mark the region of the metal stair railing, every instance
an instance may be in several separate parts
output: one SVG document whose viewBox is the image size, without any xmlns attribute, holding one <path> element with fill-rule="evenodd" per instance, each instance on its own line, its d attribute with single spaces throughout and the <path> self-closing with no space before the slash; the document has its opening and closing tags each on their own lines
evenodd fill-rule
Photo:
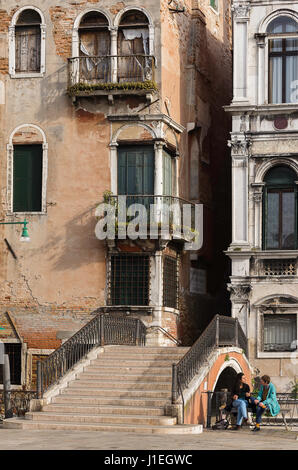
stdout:
<svg viewBox="0 0 298 470">
<path fill-rule="evenodd" d="M 234 318 L 216 315 L 187 353 L 181 359 L 178 363 L 172 365 L 172 403 L 176 404 L 180 394 L 183 398 L 183 392 L 205 362 L 212 351 L 220 347 L 235 346 L 241 348 L 247 357 L 248 354 L 248 344 L 247 339 L 241 327 L 237 318 Z"/>
<path fill-rule="evenodd" d="M 50 387 L 54 385 L 83 358 L 95 347 L 107 345 L 136 345 L 145 346 L 146 338 L 146 327 L 140 319 L 136 318 L 127 318 L 110 316 L 100 313 L 93 318 L 77 332 L 44 360 L 37 362 L 37 397 L 42 398 L 44 394 Z"/>
</svg>

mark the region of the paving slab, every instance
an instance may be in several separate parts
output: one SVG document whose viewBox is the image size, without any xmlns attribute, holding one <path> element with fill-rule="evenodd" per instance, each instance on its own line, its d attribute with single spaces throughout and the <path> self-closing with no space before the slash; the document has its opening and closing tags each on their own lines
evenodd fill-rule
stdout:
<svg viewBox="0 0 298 470">
<path fill-rule="evenodd" d="M 0 450 L 110 450 L 149 450 L 153 451 L 166 450 L 182 451 L 187 450 L 268 450 L 298 450 L 298 432 L 279 429 L 263 429 L 258 433 L 253 433 L 248 429 L 242 429 L 238 431 L 227 430 L 223 431 L 204 430 L 202 434 L 196 435 L 161 435 L 131 434 L 119 432 L 115 433 L 90 431 L 67 431 L 3 429 L 0 423 Z"/>
</svg>

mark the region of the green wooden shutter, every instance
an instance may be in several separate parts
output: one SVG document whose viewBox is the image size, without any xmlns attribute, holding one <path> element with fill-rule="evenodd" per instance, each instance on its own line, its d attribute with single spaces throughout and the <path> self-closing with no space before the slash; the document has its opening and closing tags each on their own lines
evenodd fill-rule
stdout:
<svg viewBox="0 0 298 470">
<path fill-rule="evenodd" d="M 172 165 L 172 158 L 168 153 L 164 151 L 163 154 L 163 195 L 170 196 L 172 196 L 173 176 Z"/>
<path fill-rule="evenodd" d="M 154 149 L 150 146 L 142 147 L 121 147 L 118 151 L 118 194 L 122 195 L 147 194 L 153 194 L 154 190 Z"/>
<path fill-rule="evenodd" d="M 40 212 L 42 208 L 41 205 L 42 181 L 42 145 L 22 145 L 14 147 L 13 190 L 13 212 Z"/>
</svg>

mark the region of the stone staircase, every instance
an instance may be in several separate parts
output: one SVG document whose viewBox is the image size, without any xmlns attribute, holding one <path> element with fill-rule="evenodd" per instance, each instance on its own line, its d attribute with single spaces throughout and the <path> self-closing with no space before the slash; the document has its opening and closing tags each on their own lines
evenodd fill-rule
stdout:
<svg viewBox="0 0 298 470">
<path fill-rule="evenodd" d="M 179 361 L 189 348 L 164 347 L 107 346 L 82 372 L 53 398 L 50 403 L 43 406 L 42 412 L 30 412 L 25 414 L 25 419 L 12 418 L 4 421 L 4 427 L 20 427 L 24 429 L 48 429 L 102 431 L 117 431 L 126 432 L 168 434 L 202 433 L 202 425 L 177 425 L 177 417 L 165 416 L 165 407 L 171 404 L 171 384 L 172 364 Z"/>
</svg>

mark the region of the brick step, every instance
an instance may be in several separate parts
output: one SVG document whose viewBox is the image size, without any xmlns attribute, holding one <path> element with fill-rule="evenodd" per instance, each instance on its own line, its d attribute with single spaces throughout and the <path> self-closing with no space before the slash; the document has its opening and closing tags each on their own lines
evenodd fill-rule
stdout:
<svg viewBox="0 0 298 470">
<path fill-rule="evenodd" d="M 165 375 L 157 374 L 159 375 L 147 374 L 143 374 L 145 375 L 139 374 L 137 375 L 132 373 L 134 371 L 129 371 L 130 373 L 126 373 L 122 372 L 122 374 L 113 374 L 113 378 L 117 381 L 122 382 L 122 381 L 129 382 L 131 381 L 136 382 L 165 382 L 171 378 L 171 374 Z M 86 370 L 86 371 L 80 374 L 78 378 L 84 380 L 103 380 L 107 381 L 111 379 L 111 374 L 103 373 L 92 373 Z"/>
<path fill-rule="evenodd" d="M 112 414 L 108 415 L 81 414 L 72 412 L 68 413 L 37 412 L 26 413 L 26 419 L 37 421 L 51 421 L 68 423 L 75 422 L 79 423 L 80 422 L 90 424 L 130 424 L 153 425 L 175 425 L 177 421 L 175 418 L 165 416 L 155 417 L 157 416 L 135 415 L 114 415 Z"/>
<path fill-rule="evenodd" d="M 74 388 L 90 388 L 88 387 L 104 388 L 104 389 L 112 387 L 116 390 L 120 390 L 125 391 L 133 389 L 138 390 L 171 390 L 171 382 L 154 382 L 154 384 L 141 380 L 137 382 L 133 381 L 123 381 L 119 382 L 115 381 L 109 381 L 94 379 L 86 380 L 79 378 L 69 384 L 69 387 Z"/>
<path fill-rule="evenodd" d="M 39 421 L 16 418 L 12 418 L 4 421 L 3 426 L 6 429 L 19 429 L 36 430 L 40 429 L 57 430 L 100 431 L 105 432 L 120 432 L 124 433 L 129 432 L 147 434 L 200 434 L 204 431 L 202 425 L 184 425 L 152 426 L 117 424 L 119 425 L 103 424 L 88 424 L 76 422 L 70 423 Z"/>
<path fill-rule="evenodd" d="M 63 403 L 61 404 L 50 404 L 43 407 L 43 412 L 63 413 L 67 413 L 94 414 L 94 415 L 101 414 L 126 415 L 140 415 L 140 414 L 148 416 L 164 416 L 164 407 L 147 407 L 143 406 L 140 410 L 140 406 L 126 406 L 104 405 L 98 405 L 96 406 L 88 404 L 74 404 L 76 403 L 70 404 Z"/>
<path fill-rule="evenodd" d="M 165 400 L 164 398 L 158 399 L 136 397 L 128 397 L 130 398 L 122 397 L 117 398 L 115 397 L 94 397 L 94 395 L 87 396 L 75 395 L 67 395 L 63 394 L 55 397 L 52 400 L 53 405 L 57 403 L 67 405 L 69 404 L 74 406 L 84 404 L 96 406 L 104 406 L 111 405 L 125 407 L 163 407 L 167 404 L 170 404 L 170 400 Z"/>
<path fill-rule="evenodd" d="M 91 387 L 89 386 L 88 388 L 70 387 L 63 390 L 64 395 L 68 394 L 69 395 L 73 394 L 85 396 L 107 396 L 120 398 L 121 397 L 130 397 L 153 398 L 161 398 L 170 399 L 170 395 L 169 391 L 161 390 L 151 390 L 115 389 L 116 388 L 111 389 Z"/>
</svg>

